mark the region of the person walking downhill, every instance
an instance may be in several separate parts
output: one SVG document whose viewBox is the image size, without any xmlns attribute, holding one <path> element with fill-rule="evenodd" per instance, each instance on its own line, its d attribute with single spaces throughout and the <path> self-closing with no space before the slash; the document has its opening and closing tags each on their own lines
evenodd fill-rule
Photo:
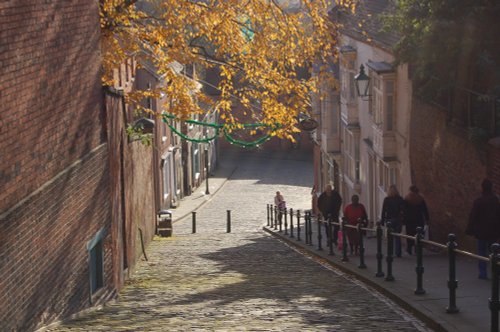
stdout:
<svg viewBox="0 0 500 332">
<path fill-rule="evenodd" d="M 399 193 L 395 185 L 391 185 L 389 188 L 388 196 L 384 199 L 382 209 L 381 220 L 381 224 L 384 225 L 388 222 L 391 222 L 392 231 L 397 233 L 401 233 L 402 229 L 402 223 L 404 204 L 404 200 Z M 401 238 L 397 236 L 394 237 L 395 247 L 395 253 L 397 257 L 401 257 Z"/>
<path fill-rule="evenodd" d="M 493 191 L 493 185 L 491 181 L 485 178 L 482 183 L 482 195 L 474 201 L 469 217 L 469 221 L 466 230 L 466 234 L 473 236 L 477 239 L 477 249 L 479 255 L 487 257 L 492 244 L 500 238 L 500 221 L 499 200 Z M 487 262 L 479 261 L 479 279 L 487 279 Z"/>
<path fill-rule="evenodd" d="M 284 213 L 286 213 L 286 203 L 283 196 L 280 192 L 281 191 L 277 191 L 275 196 L 274 199 L 275 206 L 277 207 L 278 211 L 277 213 L 278 221 L 281 225 L 283 214 Z"/>
<path fill-rule="evenodd" d="M 409 189 L 410 191 L 407 195 L 404 200 L 404 205 L 403 218 L 406 229 L 406 234 L 411 236 L 415 236 L 417 227 L 421 227 L 423 230 L 428 223 L 429 219 L 429 215 L 426 202 L 424 198 L 420 195 L 419 190 L 416 185 L 412 185 Z M 411 239 L 407 239 L 407 248 L 406 250 L 409 255 L 412 255 L 413 249 L 415 242 Z"/>
<path fill-rule="evenodd" d="M 339 218 L 340 209 L 342 204 L 342 199 L 340 195 L 331 185 L 327 185 L 323 193 L 319 196 L 318 201 L 318 208 L 323 218 L 326 222 L 330 216 L 333 222 L 338 222 Z M 337 245 L 339 225 L 334 225 L 332 232 L 333 238 L 333 244 Z M 325 221 L 325 226 L 327 237 L 328 235 L 328 225 Z"/>
<path fill-rule="evenodd" d="M 358 224 L 358 219 L 366 223 L 367 219 L 367 215 L 365 207 L 359 203 L 359 195 L 353 195 L 351 199 L 351 204 L 347 205 L 344 210 L 344 216 L 347 220 L 347 224 L 357 226 Z M 359 237 L 358 230 L 353 228 L 347 228 L 346 231 L 350 247 L 351 254 L 353 254 L 358 255 L 359 245 Z"/>
</svg>

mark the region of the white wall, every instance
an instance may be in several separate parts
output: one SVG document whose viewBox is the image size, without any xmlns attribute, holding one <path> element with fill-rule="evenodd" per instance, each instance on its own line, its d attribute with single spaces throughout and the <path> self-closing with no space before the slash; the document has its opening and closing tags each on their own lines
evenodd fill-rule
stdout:
<svg viewBox="0 0 500 332">
<path fill-rule="evenodd" d="M 373 143 L 373 117 L 369 112 L 369 102 L 358 98 L 357 103 L 360 131 L 359 141 L 360 155 L 360 169 L 359 192 L 356 192 L 353 185 L 349 183 L 344 183 L 344 202 L 349 203 L 351 194 L 356 193 L 360 195 L 360 199 L 367 209 L 370 217 L 376 220 L 380 218 L 381 205 L 386 193 L 378 187 L 378 167 L 375 171 L 376 183 L 377 189 L 374 197 L 374 204 L 370 204 L 369 183 L 370 179 L 369 170 L 370 147 L 365 143 L 364 139 L 370 139 Z M 411 96 L 411 83 L 408 78 L 407 73 L 407 65 L 397 67 L 396 78 L 395 125 L 396 153 L 399 171 L 399 187 L 403 196 L 410 184 L 411 180 L 410 176 L 409 149 L 409 127 Z M 362 63 L 366 69 L 368 61 L 393 63 L 394 58 L 391 54 L 381 49 L 353 39 L 344 35 L 341 45 L 348 45 L 357 50 L 356 59 L 356 63 L 357 69 Z M 345 147 L 343 144 L 343 151 Z"/>
</svg>

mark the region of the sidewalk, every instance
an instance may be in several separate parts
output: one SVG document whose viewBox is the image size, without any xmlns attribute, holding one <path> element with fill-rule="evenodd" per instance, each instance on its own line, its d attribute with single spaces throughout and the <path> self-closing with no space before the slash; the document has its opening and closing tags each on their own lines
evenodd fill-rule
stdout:
<svg viewBox="0 0 500 332">
<path fill-rule="evenodd" d="M 209 190 L 210 194 L 206 195 L 205 193 L 206 189 L 206 183 L 204 180 L 199 187 L 194 190 L 192 194 L 181 199 L 178 208 L 171 208 L 173 223 L 175 223 L 191 216 L 191 212 L 195 211 L 209 201 L 223 186 L 230 178 L 237 168 L 237 166 L 229 161 L 224 163 L 220 163 L 215 171 L 209 177 Z M 175 225 L 172 230 L 175 232 Z"/>
<path fill-rule="evenodd" d="M 434 252 L 424 249 L 423 258 L 424 273 L 423 278 L 423 289 L 427 292 L 422 295 L 415 295 L 416 283 L 416 255 L 409 256 L 404 250 L 401 258 L 394 257 L 392 269 L 395 281 L 385 281 L 385 277 L 375 277 L 377 269 L 376 250 L 376 237 L 370 233 L 365 238 L 365 259 L 366 269 L 359 269 L 359 256 L 348 255 L 349 262 L 342 262 L 342 252 L 334 247 L 334 256 L 329 255 L 329 249 L 326 243 L 324 228 L 322 228 L 322 251 L 318 250 L 317 223 L 313 221 L 312 245 L 305 245 L 304 227 L 302 218 L 301 223 L 301 242 L 297 241 L 296 219 L 294 222 L 294 238 L 284 234 L 284 229 L 280 232 L 271 227 L 264 226 L 264 230 L 282 240 L 319 258 L 326 260 L 334 267 L 357 278 L 376 289 L 402 306 L 413 313 L 437 331 L 469 332 L 474 331 L 489 331 L 491 317 L 488 300 L 491 294 L 491 280 L 481 280 L 477 278 L 478 274 L 477 261 L 457 255 L 457 265 L 456 278 L 458 282 L 458 287 L 456 291 L 456 304 L 460 311 L 454 314 L 446 314 L 446 308 L 449 304 L 449 291 L 447 287 L 448 275 L 448 258 L 446 252 Z M 387 274 L 387 264 L 385 255 L 387 248 L 384 240 L 383 247 L 383 272 Z"/>
</svg>

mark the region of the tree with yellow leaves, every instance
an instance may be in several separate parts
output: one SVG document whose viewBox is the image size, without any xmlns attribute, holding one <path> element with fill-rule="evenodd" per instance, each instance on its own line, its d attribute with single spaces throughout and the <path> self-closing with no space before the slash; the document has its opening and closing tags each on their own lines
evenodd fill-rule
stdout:
<svg viewBox="0 0 500 332">
<path fill-rule="evenodd" d="M 228 126 L 239 127 L 241 122 L 232 110 L 236 99 L 253 121 L 278 128 L 274 134 L 284 138 L 292 138 L 291 134 L 296 131 L 297 116 L 301 113 L 308 113 L 310 102 L 310 92 L 315 91 L 317 75 L 312 78 L 298 74 L 299 70 L 309 69 L 312 63 L 324 62 L 333 55 L 337 41 L 337 27 L 328 17 L 328 8 L 335 5 L 354 9 L 354 0 L 338 0 L 329 5 L 327 0 L 298 0 L 292 1 L 264 0 L 101 0 L 101 18 L 103 61 L 103 80 L 105 84 L 112 84 L 112 71 L 128 57 L 132 56 L 152 63 L 168 84 L 153 91 L 137 91 L 127 97 L 138 105 L 141 99 L 166 93 L 171 99 L 167 110 L 162 110 L 183 119 L 206 112 L 198 105 L 198 101 L 210 102 L 202 92 L 195 89 L 194 80 L 175 70 L 173 63 L 196 64 L 208 68 L 218 67 L 221 76 L 217 87 L 221 93 L 215 106 Z"/>
</svg>

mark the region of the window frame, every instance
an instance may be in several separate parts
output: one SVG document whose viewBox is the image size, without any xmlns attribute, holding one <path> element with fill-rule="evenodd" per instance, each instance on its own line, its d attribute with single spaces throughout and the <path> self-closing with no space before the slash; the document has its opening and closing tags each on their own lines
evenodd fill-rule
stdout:
<svg viewBox="0 0 500 332">
<path fill-rule="evenodd" d="M 96 233 L 96 234 L 89 242 L 88 240 L 86 247 L 88 255 L 89 281 L 89 300 L 92 304 L 92 297 L 105 287 L 105 282 L 104 257 L 104 238 L 106 234 L 106 230 L 103 228 Z"/>
<path fill-rule="evenodd" d="M 370 111 L 369 112 L 373 117 L 374 124 L 386 132 L 391 132 L 395 131 L 396 121 L 396 81 L 394 75 L 380 75 L 371 69 L 370 74 L 372 78 L 371 91 L 372 96 L 369 107 Z M 390 92 L 387 86 L 390 84 L 394 85 L 393 86 Z M 391 101 L 389 105 L 389 98 L 391 98 Z M 389 120 L 389 114 L 391 117 Z"/>
<path fill-rule="evenodd" d="M 347 51 L 340 51 L 340 58 L 339 65 L 341 91 L 340 92 L 341 99 L 348 104 L 352 104 L 357 102 L 357 96 L 354 77 L 357 73 L 357 53 L 355 49 L 348 47 Z"/>
</svg>

